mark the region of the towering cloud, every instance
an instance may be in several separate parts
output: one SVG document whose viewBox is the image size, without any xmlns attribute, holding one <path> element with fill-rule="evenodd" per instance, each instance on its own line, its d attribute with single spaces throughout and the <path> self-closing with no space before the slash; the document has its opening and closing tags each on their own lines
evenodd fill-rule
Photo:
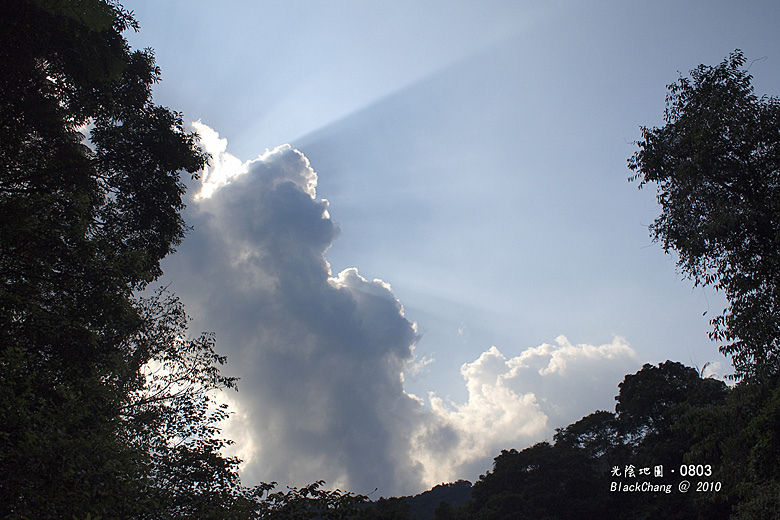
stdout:
<svg viewBox="0 0 780 520">
<path fill-rule="evenodd" d="M 243 476 L 247 483 L 272 480 L 298 486 L 318 479 L 359 492 L 370 492 L 377 487 L 386 495 L 420 492 L 426 486 L 462 477 L 472 478 L 489 468 L 491 459 L 502 448 L 523 446 L 549 435 L 555 419 L 563 416 L 562 403 L 592 378 L 620 371 L 635 361 L 633 351 L 621 339 L 600 347 L 573 345 L 559 337 L 557 346 L 543 345 L 508 360 L 494 347 L 461 368 L 470 396 L 465 404 L 446 403 L 431 392 L 428 402 L 404 392 L 403 374 L 415 366 L 414 347 L 418 339 L 417 326 L 408 319 L 387 282 L 364 279 L 354 267 L 333 275 L 324 254 L 340 231 L 328 213 L 328 201 L 316 198 L 317 175 L 304 155 L 286 144 L 244 163 L 226 152 L 226 142 L 208 127 L 196 122 L 203 144 L 214 158 L 186 218 L 195 228 L 165 269 L 199 327 L 216 331 L 219 350 L 229 355 L 228 373 L 241 377 L 239 394 L 226 396 L 236 413 L 225 430 L 237 443 L 237 452 L 245 461 Z"/>
<path fill-rule="evenodd" d="M 244 477 L 300 484 L 324 478 L 332 485 L 364 485 L 394 490 L 419 483 L 419 476 L 404 449 L 421 404 L 403 392 L 401 373 L 412 357 L 417 336 L 415 325 L 405 318 L 402 307 L 386 282 L 363 279 L 355 268 L 333 276 L 323 254 L 340 231 L 327 212 L 328 202 L 316 199 L 316 175 L 305 156 L 285 144 L 245 164 L 226 154 L 224 143 L 207 126 L 197 126 L 213 156 L 213 170 L 207 173 L 191 219 L 195 229 L 179 254 L 186 257 L 191 269 L 175 269 L 174 278 L 187 277 L 183 290 L 193 312 L 217 330 L 219 346 L 230 356 L 229 370 L 241 377 L 239 394 L 233 398 L 255 450 L 242 453 L 249 460 Z"/>
</svg>

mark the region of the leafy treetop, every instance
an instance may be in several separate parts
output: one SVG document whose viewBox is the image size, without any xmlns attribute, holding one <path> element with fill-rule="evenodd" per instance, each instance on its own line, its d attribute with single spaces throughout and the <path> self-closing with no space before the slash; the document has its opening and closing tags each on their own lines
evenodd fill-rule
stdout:
<svg viewBox="0 0 780 520">
<path fill-rule="evenodd" d="M 754 94 L 750 75 L 744 68 L 746 58 L 738 49 L 717 66 L 701 65 L 669 86 L 664 117 L 665 125 L 659 128 L 643 128 L 638 150 L 629 160 L 629 167 L 636 173 L 629 180 L 639 180 L 639 188 L 655 182 L 662 213 L 649 228 L 654 239 L 661 242 L 666 252 L 673 250 L 679 254 L 678 267 L 698 285 L 711 285 L 723 291 L 729 303 L 727 309 L 712 321 L 712 338 L 725 341 L 721 351 L 732 357 L 737 379 L 761 380 L 775 378 L 780 372 L 780 101 L 776 98 L 758 97 Z"/>
</svg>

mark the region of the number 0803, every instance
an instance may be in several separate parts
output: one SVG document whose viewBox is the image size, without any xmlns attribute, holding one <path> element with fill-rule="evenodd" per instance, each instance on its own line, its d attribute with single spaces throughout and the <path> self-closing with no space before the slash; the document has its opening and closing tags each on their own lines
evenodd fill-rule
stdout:
<svg viewBox="0 0 780 520">
<path fill-rule="evenodd" d="M 680 466 L 680 475 L 684 477 L 691 477 L 696 476 L 700 477 L 705 476 L 712 476 L 712 470 L 711 465 L 697 465 L 691 464 L 689 465 L 684 465 Z"/>
</svg>

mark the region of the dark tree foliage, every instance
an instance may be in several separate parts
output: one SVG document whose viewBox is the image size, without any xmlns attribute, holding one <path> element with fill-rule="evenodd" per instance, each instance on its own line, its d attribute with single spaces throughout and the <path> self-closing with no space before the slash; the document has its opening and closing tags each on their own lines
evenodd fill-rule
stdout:
<svg viewBox="0 0 780 520">
<path fill-rule="evenodd" d="M 722 405 L 728 397 L 728 388 L 722 381 L 702 377 L 696 370 L 676 362 L 667 361 L 657 366 L 647 364 L 636 374 L 626 376 L 619 386 L 615 417 L 619 426 L 621 438 L 610 464 L 632 464 L 638 467 L 653 467 L 661 464 L 667 470 L 677 468 L 686 463 L 713 465 L 714 481 L 723 476 L 722 461 L 717 458 L 700 458 L 691 456 L 697 443 L 703 439 L 693 426 L 690 418 L 708 407 Z M 683 519 L 696 518 L 706 519 L 727 518 L 730 507 L 722 498 L 726 495 L 708 494 L 700 501 L 696 494 L 688 495 L 676 493 L 668 495 L 632 495 L 618 498 L 627 515 L 633 515 L 630 510 L 640 510 L 649 515 Z M 676 484 L 676 480 L 667 476 L 667 481 Z"/>
<path fill-rule="evenodd" d="M 456 520 L 459 518 L 457 508 L 448 502 L 442 501 L 437 507 L 434 511 L 434 515 L 433 520 Z"/>
<path fill-rule="evenodd" d="M 366 520 L 414 520 L 418 517 L 412 513 L 410 503 L 404 498 L 396 498 L 398 497 L 386 498 L 383 497 L 378 500 L 370 504 L 361 511 L 360 518 Z"/>
<path fill-rule="evenodd" d="M 221 450 L 232 442 L 219 437 L 218 422 L 227 417 L 226 405 L 214 401 L 212 391 L 236 387 L 235 378 L 223 376 L 218 368 L 226 359 L 214 352 L 214 335 L 205 334 L 193 339 L 187 338 L 187 318 L 180 300 L 161 289 L 151 296 L 138 299 L 137 306 L 141 324 L 123 348 L 133 353 L 133 363 L 125 365 L 129 375 L 116 381 L 124 387 L 117 391 L 124 396 L 117 423 L 121 437 L 138 455 L 136 480 L 144 485 L 143 496 L 154 500 L 153 507 L 175 518 L 220 518 L 227 513 L 247 508 L 249 491 L 242 488 L 237 470 L 240 460 L 221 456 Z"/>
<path fill-rule="evenodd" d="M 695 441 L 684 457 L 691 462 L 710 460 L 719 463 L 725 492 L 709 506 L 733 510 L 734 518 L 776 518 L 780 509 L 780 412 L 778 406 L 780 367 L 780 101 L 774 97 L 756 97 L 743 53 L 736 51 L 717 66 L 699 66 L 686 77 L 669 86 L 663 128 L 643 128 L 643 138 L 629 164 L 641 186 L 655 182 L 662 212 L 651 227 L 651 234 L 667 250 L 679 253 L 678 267 L 698 285 L 711 285 L 725 294 L 729 306 L 712 321 L 711 338 L 725 342 L 720 350 L 731 357 L 739 383 L 723 397 L 723 391 L 711 385 L 698 398 L 699 404 L 671 421 L 663 418 L 660 427 L 669 429 L 676 437 L 671 445 L 652 444 L 651 453 L 672 452 L 686 442 L 685 433 Z M 661 385 L 664 394 L 673 400 L 684 391 L 671 385 Z"/>
<path fill-rule="evenodd" d="M 252 489 L 240 485 L 237 460 L 220 454 L 230 442 L 221 438 L 218 424 L 228 413 L 213 397 L 215 391 L 235 387 L 235 379 L 219 374 L 225 358 L 215 353 L 213 335 L 189 338 L 185 311 L 176 297 L 162 290 L 145 297 L 136 296 L 161 274 L 160 261 L 175 249 L 185 234 L 182 173 L 196 177 L 208 158 L 197 146 L 197 134 L 185 132 L 180 114 L 152 103 L 152 85 L 161 78 L 151 50 L 131 51 L 121 32 L 138 28 L 130 13 L 113 0 L 6 0 L 0 24 L 0 269 L 0 517 L 13 519 L 244 518 L 345 518 L 364 497 L 321 489 L 322 482 L 284 493 L 265 483 Z"/>
<path fill-rule="evenodd" d="M 481 477 L 472 490 L 473 501 L 467 506 L 467 517 L 477 519 L 513 519 L 602 518 L 608 516 L 608 504 L 604 499 L 603 489 L 608 487 L 605 477 L 583 452 L 563 448 L 542 442 L 520 452 L 513 450 L 504 450 L 495 460 L 493 471 Z"/>
<path fill-rule="evenodd" d="M 409 497 L 405 497 L 411 508 L 412 517 L 416 516 L 418 520 L 431 520 L 435 515 L 435 511 L 442 507 L 447 508 L 445 504 L 454 507 L 465 503 L 471 498 L 471 482 L 461 479 L 455 482 L 439 484 L 429 490 L 414 496 Z"/>
<path fill-rule="evenodd" d="M 725 342 L 720 351 L 731 356 L 738 382 L 724 400 L 722 391 L 713 387 L 704 390 L 699 405 L 673 421 L 664 420 L 659 426 L 678 433 L 674 443 L 662 446 L 656 442 L 653 452 L 678 450 L 685 432 L 696 441 L 685 456 L 689 461 L 712 460 L 721 465 L 721 475 L 725 491 L 712 507 L 733 508 L 734 518 L 777 518 L 780 505 L 780 415 L 778 406 L 780 367 L 780 101 L 773 97 L 756 97 L 743 53 L 736 51 L 716 67 L 702 65 L 669 87 L 664 127 L 643 129 L 643 138 L 629 164 L 641 186 L 655 182 L 662 213 L 651 226 L 652 237 L 661 242 L 665 250 L 679 253 L 678 267 L 698 285 L 711 285 L 724 292 L 729 306 L 712 322 L 711 338 Z M 683 391 L 671 385 L 661 385 L 671 399 Z"/>
<path fill-rule="evenodd" d="M 690 462 L 705 460 L 718 462 L 721 468 L 719 476 L 723 483 L 724 493 L 713 500 L 734 510 L 731 518 L 741 520 L 777 519 L 780 504 L 780 387 L 770 388 L 765 385 L 738 384 L 728 394 L 727 399 L 693 411 L 683 418 L 678 427 L 698 441 L 692 447 L 686 458 Z"/>
<path fill-rule="evenodd" d="M 591 460 L 624 460 L 628 458 L 623 448 L 625 435 L 623 426 L 614 413 L 606 411 L 597 411 L 564 428 L 558 428 L 554 437 L 555 445 L 563 448 L 583 451 Z M 602 468 L 607 468 L 605 463 Z"/>
<path fill-rule="evenodd" d="M 324 481 L 318 481 L 302 488 L 288 487 L 286 492 L 280 491 L 274 491 L 275 483 L 264 484 L 255 488 L 254 497 L 254 505 L 251 518 L 274 520 L 346 520 L 358 517 L 362 505 L 368 497 L 338 490 L 323 490 Z"/>
<path fill-rule="evenodd" d="M 682 415 L 689 410 L 724 401 L 727 395 L 727 388 L 723 382 L 715 379 L 702 378 L 696 370 L 676 362 L 667 361 L 657 366 L 647 364 L 636 374 L 625 376 L 624 380 L 619 386 L 620 391 L 617 397 L 616 414 L 624 444 L 631 448 L 632 456 L 644 452 L 657 459 L 663 451 L 671 455 L 684 453 L 684 446 L 673 446 L 675 434 L 674 427 Z M 687 439 L 677 439 L 678 443 L 686 444 Z"/>
<path fill-rule="evenodd" d="M 678 267 L 698 285 L 711 285 L 724 292 L 730 306 L 711 322 L 713 326 L 712 338 L 726 342 L 721 350 L 732 357 L 737 377 L 761 380 L 774 377 L 780 370 L 780 101 L 776 98 L 758 97 L 754 94 L 750 76 L 744 68 L 746 60 L 741 51 L 736 51 L 717 66 L 700 66 L 668 87 L 664 127 L 643 129 L 639 149 L 628 162 L 635 174 L 630 180 L 639 180 L 639 187 L 655 182 L 662 213 L 650 227 L 653 238 L 660 241 L 667 252 L 673 250 L 679 254 Z"/>
<path fill-rule="evenodd" d="M 160 78 L 151 51 L 131 51 L 120 32 L 135 25 L 131 15 L 115 4 L 97 1 L 10 0 L 4 3 L 0 26 L 0 198 L 0 394 L 0 515 L 13 517 L 52 518 L 111 511 L 118 516 L 156 506 L 141 491 L 146 487 L 141 454 L 121 436 L 123 407 L 137 379 L 137 369 L 151 359 L 151 352 L 140 350 L 134 339 L 144 320 L 132 294 L 160 275 L 160 262 L 184 236 L 181 171 L 196 175 L 207 159 L 196 146 L 196 135 L 183 131 L 181 116 L 151 102 L 151 85 Z"/>
<path fill-rule="evenodd" d="M 179 175 L 184 170 L 195 176 L 207 159 L 196 146 L 196 135 L 184 132 L 180 115 L 151 102 L 151 86 L 160 78 L 151 51 L 131 51 L 120 32 L 135 24 L 130 15 L 115 5 L 96 0 L 69 2 L 8 0 L 0 24 L 0 43 L 4 56 L 0 66 L 0 118 L 3 122 L 0 144 L 0 270 L 2 278 L 0 340 L 56 361 L 88 364 L 107 363 L 105 343 L 113 345 L 126 333 L 116 325 L 125 321 L 132 329 L 130 295 L 161 274 L 160 261 L 181 241 L 186 227 L 180 215 L 184 188 Z M 89 140 L 82 134 L 91 128 Z"/>
<path fill-rule="evenodd" d="M 696 370 L 676 362 L 667 361 L 656 366 L 647 364 L 637 373 L 627 375 L 619 385 L 619 394 L 616 398 L 616 412 L 597 411 L 570 425 L 556 430 L 555 439 L 556 446 L 583 451 L 589 458 L 605 460 L 612 464 L 654 462 L 661 465 L 666 457 L 673 457 L 666 462 L 673 466 L 679 464 L 693 440 L 688 432 L 680 432 L 680 422 L 692 412 L 707 406 L 724 403 L 728 395 L 728 387 L 721 381 L 709 378 L 702 378 Z"/>
<path fill-rule="evenodd" d="M 543 442 L 520 451 L 504 450 L 495 460 L 493 470 L 480 478 L 472 489 L 472 500 L 464 506 L 455 508 L 444 507 L 437 514 L 444 518 L 471 519 L 580 518 L 644 518 L 707 519 L 728 518 L 733 500 L 727 495 L 703 498 L 677 493 L 615 493 L 610 491 L 611 468 L 632 465 L 637 468 L 663 465 L 668 470 L 690 461 L 700 464 L 704 459 L 688 458 L 701 456 L 698 446 L 707 442 L 708 432 L 699 413 L 709 405 L 714 409 L 725 405 L 730 392 L 722 381 L 701 378 L 697 370 L 668 361 L 657 366 L 646 365 L 636 374 L 626 376 L 621 384 L 615 412 L 597 411 L 556 432 L 553 444 Z M 721 457 L 711 456 L 705 460 L 713 464 L 719 479 L 726 470 Z"/>
</svg>

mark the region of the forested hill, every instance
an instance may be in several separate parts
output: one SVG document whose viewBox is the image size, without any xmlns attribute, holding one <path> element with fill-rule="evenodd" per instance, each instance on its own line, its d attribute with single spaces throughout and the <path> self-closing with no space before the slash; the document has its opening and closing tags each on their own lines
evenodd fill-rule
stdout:
<svg viewBox="0 0 780 520">
<path fill-rule="evenodd" d="M 471 499 L 471 482 L 464 480 L 459 480 L 453 483 L 440 484 L 425 492 L 412 496 L 383 498 L 366 503 L 360 518 L 376 520 L 388 520 L 392 519 L 401 520 L 431 520 L 440 516 L 444 512 L 452 510 L 456 507 L 466 504 Z"/>
<path fill-rule="evenodd" d="M 409 503 L 412 513 L 416 516 L 417 520 L 430 520 L 434 518 L 434 512 L 444 503 L 453 506 L 459 506 L 465 504 L 471 497 L 471 483 L 466 480 L 459 480 L 453 483 L 441 484 L 429 490 L 417 495 L 404 498 Z"/>
</svg>

